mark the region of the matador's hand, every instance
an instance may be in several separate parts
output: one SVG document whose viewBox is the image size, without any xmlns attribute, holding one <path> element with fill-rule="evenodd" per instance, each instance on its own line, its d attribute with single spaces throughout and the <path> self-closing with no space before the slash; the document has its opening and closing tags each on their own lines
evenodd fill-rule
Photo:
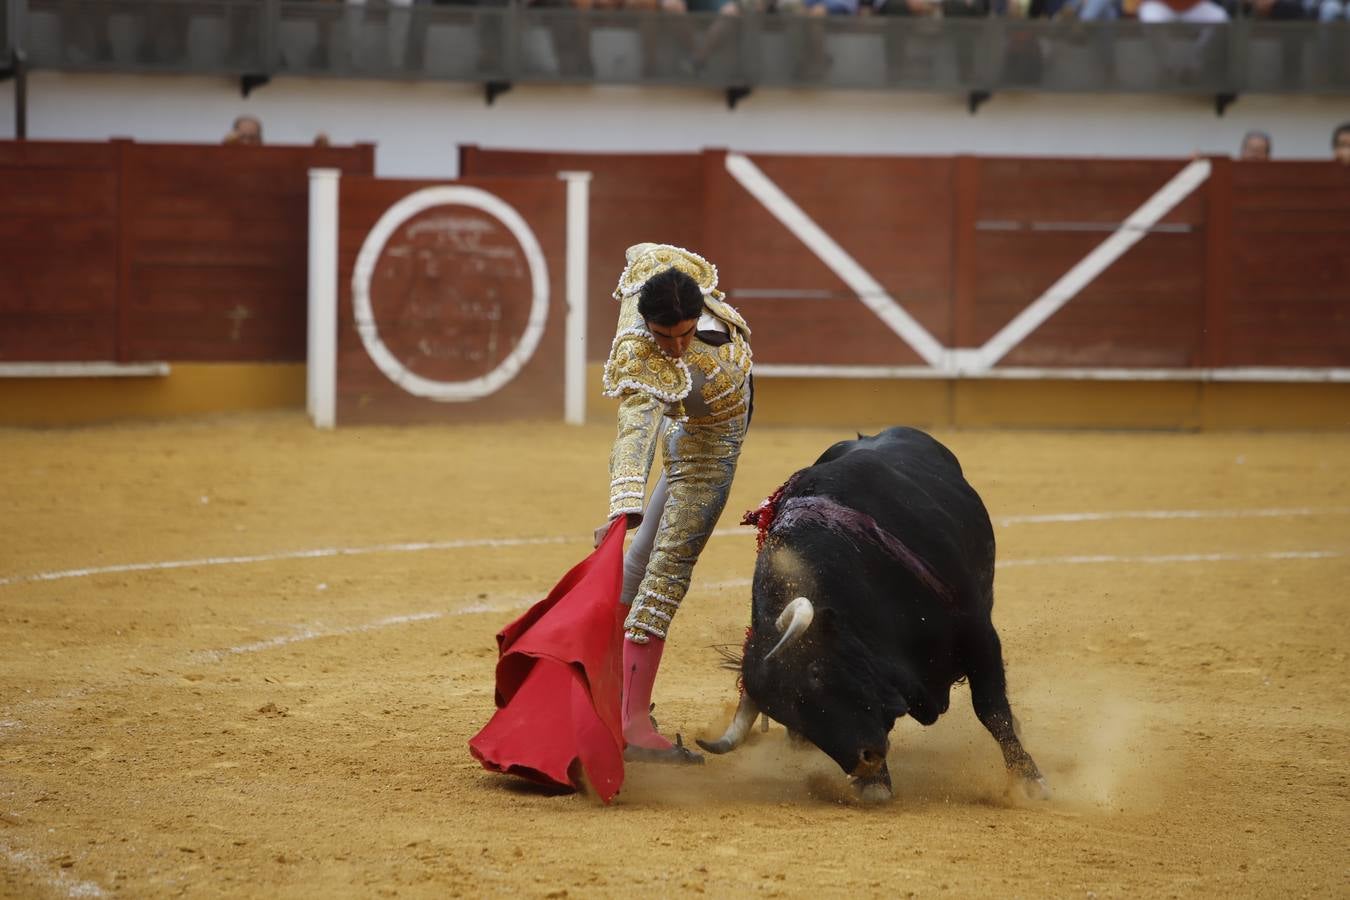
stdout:
<svg viewBox="0 0 1350 900">
<path fill-rule="evenodd" d="M 598 548 L 604 539 L 614 520 L 612 518 L 594 530 L 593 547 Z M 626 518 L 626 528 L 630 530 L 638 526 L 641 520 L 641 516 L 629 513 L 625 514 Z"/>
</svg>

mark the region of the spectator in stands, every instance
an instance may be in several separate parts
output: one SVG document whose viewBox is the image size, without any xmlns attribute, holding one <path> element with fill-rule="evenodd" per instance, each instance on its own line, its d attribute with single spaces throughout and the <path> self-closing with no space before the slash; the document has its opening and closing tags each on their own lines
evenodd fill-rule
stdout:
<svg viewBox="0 0 1350 900">
<path fill-rule="evenodd" d="M 687 0 L 687 11 L 695 13 L 717 13 L 718 17 L 703 34 L 696 38 L 690 57 L 689 69 L 696 73 L 702 70 L 710 58 L 735 31 L 731 23 L 743 13 L 763 13 L 768 11 L 773 1 L 766 3 L 762 0 Z"/>
<path fill-rule="evenodd" d="M 1272 144 L 1271 136 L 1264 131 L 1256 130 L 1250 130 L 1243 136 L 1240 148 L 1240 159 L 1244 161 L 1266 161 L 1270 159 Z"/>
<path fill-rule="evenodd" d="M 1228 22 L 1230 18 L 1228 13 L 1224 8 L 1212 0 L 1142 0 L 1138 8 L 1138 20 L 1144 23 L 1158 23 L 1181 22 L 1211 24 Z"/>
<path fill-rule="evenodd" d="M 1037 12 L 1033 3 L 1032 17 L 1044 16 L 1057 19 L 1077 19 L 1083 21 L 1111 21 L 1121 18 L 1122 10 L 1119 0 L 1046 0 L 1042 13 Z"/>
<path fill-rule="evenodd" d="M 1350 0 L 1306 0 L 1306 9 L 1308 17 L 1317 19 L 1323 22 L 1331 22 L 1339 19 L 1350 20 Z"/>
<path fill-rule="evenodd" d="M 1335 160 L 1344 165 L 1350 166 L 1350 121 L 1341 125 L 1333 132 L 1332 141 L 1332 147 Z"/>
<path fill-rule="evenodd" d="M 858 15 L 860 7 L 859 0 L 777 0 L 775 9 L 779 12 L 795 14 L 804 14 L 815 17 L 822 17 L 828 15 Z"/>
<path fill-rule="evenodd" d="M 224 139 L 224 144 L 245 145 L 259 145 L 263 143 L 261 122 L 257 117 L 246 114 L 238 116 L 234 121 L 231 130 Z"/>
<path fill-rule="evenodd" d="M 793 53 L 797 59 L 796 76 L 803 81 L 814 81 L 823 77 L 833 62 L 825 50 L 825 33 L 822 20 L 828 16 L 857 16 L 860 12 L 860 0 L 775 0 L 774 12 L 806 16 L 810 21 L 805 31 L 805 47 L 795 43 L 791 45 Z"/>
</svg>

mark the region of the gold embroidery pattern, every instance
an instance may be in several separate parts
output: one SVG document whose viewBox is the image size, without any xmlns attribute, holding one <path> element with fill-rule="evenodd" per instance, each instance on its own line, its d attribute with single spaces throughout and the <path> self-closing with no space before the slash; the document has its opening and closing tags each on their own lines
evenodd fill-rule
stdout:
<svg viewBox="0 0 1350 900">
<path fill-rule="evenodd" d="M 688 369 L 682 360 L 672 360 L 661 351 L 649 335 L 629 333 L 616 338 L 603 372 L 603 385 L 605 396 L 618 397 L 630 391 L 644 392 L 668 403 L 679 401 L 688 395 L 691 385 Z"/>
<path fill-rule="evenodd" d="M 664 406 L 661 401 L 647 393 L 635 391 L 627 394 L 620 404 L 618 415 L 618 432 L 611 451 L 609 463 L 611 478 L 609 505 L 609 514 L 611 518 L 620 514 L 633 514 L 641 516 L 644 504 L 645 490 L 661 425 Z"/>
<path fill-rule="evenodd" d="M 717 283 L 717 268 L 699 255 L 679 247 L 665 244 L 645 243 L 632 246 L 626 252 L 627 265 L 620 277 L 614 296 L 620 300 L 636 294 L 647 280 L 663 271 L 673 268 L 680 270 L 695 280 L 705 295 L 715 290 Z"/>
<path fill-rule="evenodd" d="M 666 639 L 671 622 L 688 589 L 693 569 L 725 505 L 735 471 L 746 428 L 745 414 L 713 426 L 682 422 L 669 427 L 662 443 L 669 491 L 647 568 L 624 627 L 627 638 L 643 644 L 653 638 Z"/>
<path fill-rule="evenodd" d="M 691 420 L 691 424 L 709 425 L 729 420 L 745 412 L 748 407 L 747 377 L 751 369 L 751 356 L 748 343 L 738 334 L 733 333 L 733 341 L 716 348 L 695 341 L 686 355 L 688 362 L 699 369 L 706 379 L 702 388 L 702 396 L 710 411 L 707 415 Z"/>
</svg>

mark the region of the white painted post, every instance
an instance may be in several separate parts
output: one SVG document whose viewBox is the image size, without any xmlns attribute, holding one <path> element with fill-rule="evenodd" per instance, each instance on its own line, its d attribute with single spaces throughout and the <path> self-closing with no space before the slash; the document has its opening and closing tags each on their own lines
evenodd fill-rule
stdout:
<svg viewBox="0 0 1350 900">
<path fill-rule="evenodd" d="M 329 430 L 335 426 L 337 311 L 338 302 L 337 271 L 339 169 L 309 169 L 308 300 L 307 381 L 307 409 L 314 426 Z"/>
<path fill-rule="evenodd" d="M 564 415 L 566 423 L 577 425 L 584 424 L 586 417 L 586 351 L 588 271 L 589 187 L 592 173 L 580 171 L 559 172 L 559 177 L 567 182 L 566 197 L 566 301 L 564 369 Z"/>
</svg>

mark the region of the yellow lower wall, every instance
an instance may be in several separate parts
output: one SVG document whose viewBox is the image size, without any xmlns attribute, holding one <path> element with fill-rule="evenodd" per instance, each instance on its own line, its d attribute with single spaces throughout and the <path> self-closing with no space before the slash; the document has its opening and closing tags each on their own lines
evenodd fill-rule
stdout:
<svg viewBox="0 0 1350 900">
<path fill-rule="evenodd" d="M 263 364 L 172 363 L 167 376 L 74 378 L 0 378 L 0 426 L 62 426 L 132 419 L 155 419 L 186 415 L 285 408 L 304 408 L 306 396 L 306 372 L 304 363 Z"/>
<path fill-rule="evenodd" d="M 1142 382 L 1050 380 L 927 380 L 760 378 L 756 380 L 756 424 L 762 426 L 818 426 L 865 430 L 896 424 L 936 427 L 1158 429 L 1350 429 L 1350 383 L 1286 383 Z M 168 376 L 87 378 L 0 378 L 0 426 L 54 426 L 266 409 L 304 409 L 307 378 L 304 364 L 229 364 L 173 363 Z M 616 402 L 601 395 L 601 365 L 588 366 L 588 419 L 613 422 Z"/>
<path fill-rule="evenodd" d="M 755 421 L 757 425 L 835 427 L 864 430 L 902 423 L 921 427 L 1157 429 L 1350 429 L 1350 383 L 1261 383 L 1169 381 L 1141 382 L 1072 380 L 946 380 L 761 378 L 756 379 Z M 588 418 L 594 421 L 613 420 L 616 402 L 600 395 L 602 365 L 594 364 L 588 368 Z"/>
</svg>

